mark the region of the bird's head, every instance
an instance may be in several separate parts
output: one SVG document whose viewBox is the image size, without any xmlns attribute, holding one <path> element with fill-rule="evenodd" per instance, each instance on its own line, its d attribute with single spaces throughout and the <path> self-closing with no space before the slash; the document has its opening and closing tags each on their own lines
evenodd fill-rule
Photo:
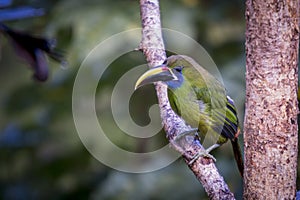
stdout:
<svg viewBox="0 0 300 200">
<path fill-rule="evenodd" d="M 136 83 L 135 88 L 136 89 L 142 86 L 149 84 L 155 83 L 159 81 L 163 82 L 167 84 L 169 88 L 174 89 L 175 89 L 181 86 L 184 80 L 183 72 L 185 67 L 181 65 L 175 63 L 171 63 L 169 59 L 168 59 L 161 65 L 153 68 L 147 71 L 142 75 L 139 78 Z"/>
</svg>

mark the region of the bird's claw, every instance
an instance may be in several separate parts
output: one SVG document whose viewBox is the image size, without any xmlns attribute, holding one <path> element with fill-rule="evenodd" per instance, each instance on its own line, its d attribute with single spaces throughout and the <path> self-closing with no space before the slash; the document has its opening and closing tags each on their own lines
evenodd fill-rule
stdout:
<svg viewBox="0 0 300 200">
<path fill-rule="evenodd" d="M 191 161 L 188 164 L 190 165 L 194 163 L 199 157 L 204 157 L 212 159 L 215 163 L 216 161 L 216 159 L 210 153 L 210 152 L 221 145 L 218 144 L 213 144 L 213 145 L 206 149 L 204 149 L 200 150 L 197 154 L 193 156 Z M 180 141 L 183 137 L 188 135 L 193 134 L 193 141 L 198 140 L 199 142 L 199 139 L 197 133 L 198 129 L 197 128 L 193 128 L 191 129 L 183 132 L 175 138 L 175 141 Z M 187 141 L 187 138 L 186 139 Z"/>
<path fill-rule="evenodd" d="M 209 153 L 213 150 L 220 146 L 219 144 L 215 144 L 211 146 L 207 149 L 201 150 L 194 156 L 193 157 L 191 161 L 190 160 L 189 165 L 193 164 L 200 156 L 209 158 L 213 160 L 215 163 L 216 161 L 216 159 Z"/>
<path fill-rule="evenodd" d="M 215 163 L 216 161 L 216 159 L 210 154 L 209 153 L 207 150 L 203 150 L 199 151 L 196 155 L 194 155 L 192 159 L 188 164 L 191 165 L 200 157 L 204 157 L 212 159 Z"/>
<path fill-rule="evenodd" d="M 178 135 L 176 136 L 174 140 L 178 143 L 180 143 L 181 140 L 184 139 L 187 141 L 194 141 L 195 136 L 197 135 L 197 130 L 199 129 L 195 128 L 193 128 L 189 130 L 186 130 L 182 132 Z M 189 135 L 193 134 L 192 135 L 192 136 Z"/>
<path fill-rule="evenodd" d="M 198 130 L 198 128 L 191 128 L 190 130 L 184 131 L 177 136 L 178 138 L 178 139 L 184 136 L 189 135 L 191 134 L 196 135 L 196 134 Z"/>
</svg>

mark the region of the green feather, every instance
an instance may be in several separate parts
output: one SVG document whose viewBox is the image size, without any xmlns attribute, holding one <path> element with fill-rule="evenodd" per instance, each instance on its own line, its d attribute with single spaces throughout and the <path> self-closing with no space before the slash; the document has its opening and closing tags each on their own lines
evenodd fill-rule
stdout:
<svg viewBox="0 0 300 200">
<path fill-rule="evenodd" d="M 236 109 L 232 100 L 226 95 L 226 91 L 223 85 L 212 75 L 190 57 L 182 55 L 176 55 L 168 57 L 166 65 L 174 71 L 176 67 L 181 66 L 181 72 L 184 80 L 180 86 L 175 88 L 169 87 L 169 93 L 168 91 L 169 100 L 174 111 L 184 119 L 187 123 L 193 127 L 198 127 L 198 132 L 203 139 L 207 134 L 216 141 L 217 144 L 221 145 L 230 139 L 233 147 L 235 159 L 237 163 L 241 175 L 243 175 L 243 163 L 241 151 L 237 139 L 239 133 L 238 120 Z"/>
<path fill-rule="evenodd" d="M 217 143 L 221 144 L 227 141 L 227 138 L 233 139 L 238 130 L 238 120 L 236 114 L 236 110 L 233 104 L 231 104 L 228 100 L 224 86 L 213 76 L 190 57 L 181 55 L 176 55 L 168 58 L 167 61 L 167 66 L 173 69 L 177 66 L 183 66 L 182 73 L 184 80 L 180 87 L 172 89 L 169 86 L 169 99 L 174 110 L 176 112 L 190 125 L 198 127 L 200 135 L 203 137 L 209 132 L 213 138 L 217 139 Z"/>
<path fill-rule="evenodd" d="M 168 86 L 168 94 L 170 103 L 174 111 L 180 116 L 193 128 L 197 128 L 203 145 L 203 139 L 206 135 L 213 139 L 214 144 L 207 149 L 205 155 L 209 155 L 209 151 L 221 145 L 230 139 L 234 152 L 235 158 L 241 174 L 243 174 L 243 163 L 240 148 L 237 139 L 239 133 L 237 112 L 233 101 L 226 95 L 226 91 L 223 85 L 213 76 L 190 57 L 182 55 L 175 55 L 167 58 L 166 62 L 162 65 L 149 70 L 140 77 L 136 82 L 135 89 L 144 85 L 154 83 L 158 81 L 164 81 Z"/>
</svg>

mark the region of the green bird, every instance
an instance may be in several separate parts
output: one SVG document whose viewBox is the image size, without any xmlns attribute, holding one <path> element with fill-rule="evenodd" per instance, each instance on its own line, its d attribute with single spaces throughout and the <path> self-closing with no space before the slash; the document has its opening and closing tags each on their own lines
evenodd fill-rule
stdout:
<svg viewBox="0 0 300 200">
<path fill-rule="evenodd" d="M 211 157 L 209 152 L 230 140 L 232 145 L 236 162 L 241 175 L 243 175 L 243 161 L 241 152 L 238 141 L 239 129 L 237 113 L 232 99 L 226 95 L 226 91 L 223 85 L 212 75 L 191 58 L 184 55 L 174 55 L 167 58 L 167 59 L 162 65 L 153 68 L 144 73 L 137 81 L 135 88 L 136 89 L 144 85 L 154 83 L 160 81 L 168 85 L 168 97 L 173 110 L 180 116 L 191 126 L 196 128 L 195 138 L 198 134 L 202 141 L 207 135 L 214 140 L 214 144 L 208 148 L 207 148 L 205 152 L 199 152 L 193 161 L 200 156 L 206 156 Z"/>
</svg>

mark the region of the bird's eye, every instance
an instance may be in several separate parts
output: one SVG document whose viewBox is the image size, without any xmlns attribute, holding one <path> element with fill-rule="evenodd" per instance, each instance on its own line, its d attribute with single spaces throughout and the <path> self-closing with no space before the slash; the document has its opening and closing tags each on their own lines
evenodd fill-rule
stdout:
<svg viewBox="0 0 300 200">
<path fill-rule="evenodd" d="M 167 63 L 167 58 L 163 63 L 163 65 L 166 65 Z"/>
<path fill-rule="evenodd" d="M 182 72 L 183 68 L 183 66 L 177 66 L 173 68 L 178 72 Z"/>
</svg>

